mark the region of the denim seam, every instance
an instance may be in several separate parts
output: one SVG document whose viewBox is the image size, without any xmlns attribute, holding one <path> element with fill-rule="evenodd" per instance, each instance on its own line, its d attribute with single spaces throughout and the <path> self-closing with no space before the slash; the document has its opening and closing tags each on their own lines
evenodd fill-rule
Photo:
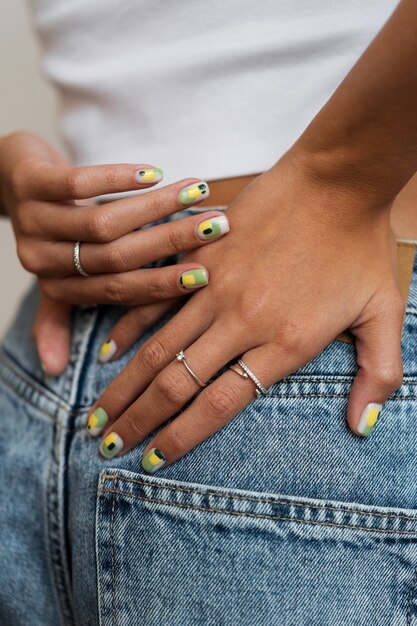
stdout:
<svg viewBox="0 0 417 626">
<path fill-rule="evenodd" d="M 179 508 L 186 508 L 196 510 L 212 512 L 243 517 L 250 517 L 262 519 L 268 519 L 272 520 L 293 522 L 305 524 L 340 528 L 373 532 L 378 532 L 386 534 L 417 535 L 417 530 L 413 531 L 409 530 L 383 529 L 372 527 L 366 527 L 359 525 L 354 525 L 340 524 L 333 522 L 328 522 L 309 520 L 284 516 L 276 516 L 265 514 L 260 514 L 248 512 L 232 511 L 225 509 L 219 509 L 208 507 L 201 507 L 196 505 L 186 504 L 170 501 L 161 500 L 144 496 L 139 496 L 116 490 L 102 489 L 100 493 L 112 493 L 136 499 Z"/>
<path fill-rule="evenodd" d="M 101 498 L 98 501 L 98 506 L 100 507 L 100 511 L 99 520 L 96 538 L 98 565 L 98 573 L 97 588 L 98 594 L 99 614 L 100 626 L 104 626 L 104 604 L 100 598 L 100 582 L 103 581 L 103 563 L 102 548 L 102 544 L 97 538 L 103 536 L 103 532 L 102 528 L 103 524 L 103 504 Z"/>
<path fill-rule="evenodd" d="M 406 626 L 411 626 L 412 620 L 412 608 L 414 594 L 417 581 L 417 569 L 416 567 L 414 574 L 414 575 L 409 588 L 407 602 L 407 621 Z"/>
<path fill-rule="evenodd" d="M 116 579 L 115 572 L 115 553 L 114 530 L 115 508 L 116 496 L 117 490 L 113 495 L 112 510 L 110 524 L 110 548 L 111 552 L 112 574 L 112 611 L 113 621 L 116 626 L 118 621 L 117 616 L 116 606 L 115 587 L 116 589 L 115 580 Z M 115 482 L 115 487 L 117 487 L 117 478 Z"/>
<path fill-rule="evenodd" d="M 281 500 L 270 498 L 262 498 L 219 492 L 212 492 L 201 490 L 179 487 L 180 486 L 161 484 L 153 484 L 148 482 L 125 478 L 119 475 L 103 475 L 103 479 L 107 478 L 112 480 L 116 489 L 118 480 L 124 482 L 133 483 L 157 489 L 163 489 L 175 491 L 180 491 L 205 496 L 211 496 L 228 498 L 265 504 L 272 504 L 302 507 L 308 509 L 315 509 L 329 511 L 350 513 L 363 515 L 371 517 L 379 517 L 391 519 L 401 519 L 411 521 L 417 521 L 417 517 L 395 514 L 365 511 L 358 509 L 353 509 L 341 507 L 334 507 L 322 505 L 315 505 L 297 501 Z M 98 491 L 107 490 L 104 487 Z"/>
</svg>

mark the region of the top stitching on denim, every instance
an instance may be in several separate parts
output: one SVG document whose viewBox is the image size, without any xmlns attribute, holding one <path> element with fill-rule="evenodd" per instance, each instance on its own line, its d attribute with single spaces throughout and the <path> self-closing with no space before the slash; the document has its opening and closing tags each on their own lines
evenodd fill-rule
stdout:
<svg viewBox="0 0 417 626">
<path fill-rule="evenodd" d="M 272 498 L 266 498 L 250 496 L 241 496 L 237 494 L 232 494 L 220 492 L 212 492 L 201 490 L 181 487 L 176 485 L 161 484 L 157 484 L 139 480 L 126 478 L 121 475 L 103 474 L 102 479 L 110 479 L 114 482 L 116 487 L 118 481 L 143 485 L 158 489 L 160 488 L 169 490 L 180 491 L 202 495 L 230 498 L 245 501 L 252 501 L 260 503 L 273 504 L 279 504 L 291 506 L 297 506 L 309 509 L 311 508 L 345 513 L 353 513 L 373 517 L 379 517 L 391 519 L 402 519 L 412 521 L 417 521 L 417 517 L 397 514 L 364 511 L 359 509 L 354 509 L 310 504 L 298 501 L 293 501 L 279 500 Z M 98 491 L 104 491 L 104 481 L 102 481 L 103 488 Z"/>
<path fill-rule="evenodd" d="M 250 517 L 262 519 L 268 519 L 294 522 L 306 524 L 333 527 L 367 531 L 370 532 L 378 532 L 388 534 L 417 535 L 417 531 L 393 529 L 386 529 L 356 525 L 339 524 L 335 522 L 325 522 L 318 520 L 308 520 L 284 516 L 275 516 L 267 514 L 261 514 L 249 512 L 232 511 L 225 509 L 219 509 L 208 507 L 201 507 L 196 505 L 186 504 L 170 501 L 161 500 L 144 496 L 139 496 L 132 494 L 125 493 L 121 491 L 115 490 L 101 489 L 100 493 L 111 493 L 133 498 L 138 500 L 147 501 L 179 508 L 185 508 L 204 511 L 215 512 L 229 515 L 233 515 L 243 517 Z"/>
</svg>

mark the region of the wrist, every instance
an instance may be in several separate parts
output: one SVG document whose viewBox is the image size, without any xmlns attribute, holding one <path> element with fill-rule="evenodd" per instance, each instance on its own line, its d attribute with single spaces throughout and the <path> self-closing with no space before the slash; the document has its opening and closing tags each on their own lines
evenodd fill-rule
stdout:
<svg viewBox="0 0 417 626">
<path fill-rule="evenodd" d="M 391 206 L 396 196 L 408 180 L 396 175 L 395 166 L 381 163 L 381 159 L 365 146 L 356 144 L 328 143 L 324 141 L 316 141 L 308 136 L 302 136 L 285 156 L 292 162 L 294 166 L 303 172 L 303 176 L 314 186 L 320 186 L 333 195 L 335 202 L 339 198 L 345 198 L 351 205 L 351 209 L 363 213 L 372 213 L 384 211 Z"/>
</svg>

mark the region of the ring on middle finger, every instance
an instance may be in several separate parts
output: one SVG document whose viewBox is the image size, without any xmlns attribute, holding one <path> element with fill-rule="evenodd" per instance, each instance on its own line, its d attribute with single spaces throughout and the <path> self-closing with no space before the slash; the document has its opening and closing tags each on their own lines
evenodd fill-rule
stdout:
<svg viewBox="0 0 417 626">
<path fill-rule="evenodd" d="M 181 351 L 175 355 L 178 361 L 182 362 L 184 366 L 195 382 L 202 388 L 206 387 L 207 383 L 203 382 L 195 373 L 189 366 L 184 352 L 182 351 Z"/>
</svg>

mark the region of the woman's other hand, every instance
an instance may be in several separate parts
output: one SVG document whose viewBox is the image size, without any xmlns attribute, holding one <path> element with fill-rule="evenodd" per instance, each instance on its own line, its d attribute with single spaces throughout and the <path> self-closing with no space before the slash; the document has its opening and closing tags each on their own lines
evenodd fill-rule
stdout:
<svg viewBox="0 0 417 626">
<path fill-rule="evenodd" d="M 16 239 L 18 256 L 23 266 L 39 278 L 42 294 L 41 310 L 35 325 L 35 337 L 46 339 L 46 327 L 50 331 L 50 324 L 41 320 L 60 318 L 59 327 L 63 331 L 62 321 L 69 318 L 70 307 L 62 305 L 103 303 L 116 304 L 146 304 L 169 301 L 206 285 L 209 273 L 200 264 L 190 262 L 160 268 L 138 269 L 150 262 L 209 243 L 229 231 L 227 219 L 219 212 L 211 211 L 151 228 L 140 228 L 201 201 L 209 196 L 208 184 L 198 179 L 189 178 L 152 192 L 99 205 L 91 204 L 94 196 L 149 188 L 162 180 L 162 171 L 150 165 L 121 164 L 73 168 L 42 139 L 30 133 L 19 132 L 0 138 L 0 204 L 11 219 Z M 80 248 L 80 261 L 88 277 L 80 276 L 74 265 L 73 255 L 75 241 L 83 242 Z M 48 373 L 57 374 L 62 368 L 48 366 L 41 354 L 41 359 Z M 48 317 L 48 306 L 55 314 Z M 52 300 L 57 302 L 54 306 L 46 304 Z"/>
</svg>

